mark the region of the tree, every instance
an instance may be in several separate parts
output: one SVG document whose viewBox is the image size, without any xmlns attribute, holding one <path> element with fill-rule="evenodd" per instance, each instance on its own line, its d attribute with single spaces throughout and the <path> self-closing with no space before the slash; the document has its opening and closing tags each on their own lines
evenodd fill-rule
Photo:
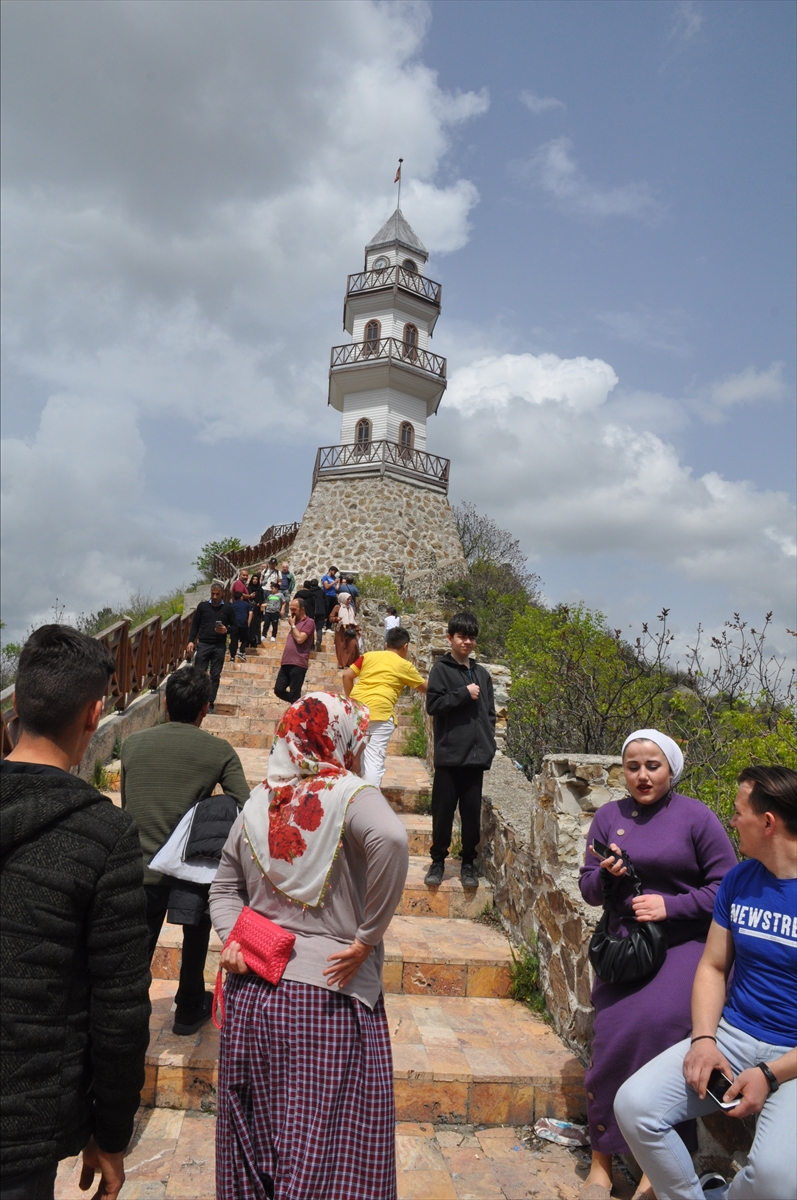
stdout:
<svg viewBox="0 0 797 1200">
<path fill-rule="evenodd" d="M 238 537 L 228 537 L 217 541 L 212 541 L 206 544 L 201 548 L 198 558 L 194 560 L 194 564 L 200 572 L 201 579 L 210 582 L 213 578 L 213 559 L 215 555 L 223 555 L 230 551 L 242 549 L 242 543 Z"/>
</svg>

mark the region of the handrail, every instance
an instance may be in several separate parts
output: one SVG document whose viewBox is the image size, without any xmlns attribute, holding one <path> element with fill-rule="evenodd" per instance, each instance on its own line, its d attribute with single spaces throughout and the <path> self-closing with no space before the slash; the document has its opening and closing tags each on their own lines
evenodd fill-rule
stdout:
<svg viewBox="0 0 797 1200">
<path fill-rule="evenodd" d="M 271 526 L 265 531 L 257 545 L 244 547 L 214 556 L 212 565 L 214 578 L 229 584 L 236 577 L 238 569 L 264 562 L 270 557 L 278 554 L 292 545 L 299 531 L 300 523 L 293 523 Z"/>
<path fill-rule="evenodd" d="M 413 292 L 439 307 L 441 303 L 442 285 L 415 272 L 411 272 L 399 264 L 380 270 L 370 270 L 349 275 L 347 281 L 347 296 L 386 287 L 395 286 Z"/>
<path fill-rule="evenodd" d="M 147 691 L 155 692 L 166 677 L 179 667 L 185 658 L 194 610 L 175 614 L 164 622 L 159 614 L 131 630 L 128 618 L 117 622 L 93 635 L 113 654 L 114 668 L 103 702 L 103 716 L 112 710 L 122 714 L 136 697 Z M 19 731 L 18 717 L 13 705 L 2 709 L 0 757 L 5 757 L 16 743 Z M 14 683 L 0 693 L 0 703 L 4 703 L 14 696 Z"/>
<path fill-rule="evenodd" d="M 373 441 L 322 447 L 317 452 L 313 476 L 313 489 L 320 477 L 342 474 L 390 474 L 420 479 L 447 493 L 451 461 L 386 439 Z"/>
<path fill-rule="evenodd" d="M 398 360 L 402 365 L 417 368 L 444 379 L 446 375 L 446 359 L 417 346 L 393 337 L 370 340 L 332 347 L 330 365 L 330 370 L 356 363 L 382 360 Z"/>
</svg>

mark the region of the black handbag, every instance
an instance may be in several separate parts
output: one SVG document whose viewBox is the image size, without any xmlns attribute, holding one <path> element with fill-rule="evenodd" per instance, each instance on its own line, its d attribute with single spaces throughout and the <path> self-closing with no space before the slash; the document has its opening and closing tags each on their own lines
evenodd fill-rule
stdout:
<svg viewBox="0 0 797 1200">
<path fill-rule="evenodd" d="M 612 896 L 616 878 L 607 871 L 601 871 L 604 894 L 604 912 L 590 940 L 589 958 L 595 972 L 605 983 L 626 984 L 641 981 L 654 975 L 660 968 L 666 956 L 668 945 L 666 930 L 662 922 L 637 922 L 626 937 L 609 934 L 609 920 L 615 908 Z M 642 884 L 630 858 L 624 854 L 623 858 L 634 895 L 642 895 Z"/>
</svg>

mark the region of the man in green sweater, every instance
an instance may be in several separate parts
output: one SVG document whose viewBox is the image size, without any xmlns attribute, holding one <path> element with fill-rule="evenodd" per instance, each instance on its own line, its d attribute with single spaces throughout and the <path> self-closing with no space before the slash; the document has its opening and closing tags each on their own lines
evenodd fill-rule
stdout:
<svg viewBox="0 0 797 1200">
<path fill-rule="evenodd" d="M 121 804 L 136 821 L 142 845 L 150 956 L 151 960 L 169 905 L 169 896 L 173 880 L 152 870 L 148 865 L 187 812 L 200 800 L 211 795 L 217 785 L 242 808 L 250 793 L 241 763 L 235 749 L 226 741 L 199 728 L 209 709 L 211 682 L 206 672 L 187 666 L 171 674 L 165 689 L 166 723 L 130 735 L 123 743 L 121 757 Z M 212 995 L 205 991 L 203 975 L 211 925 L 206 905 L 196 925 L 183 924 L 182 960 L 173 1031 L 180 1036 L 194 1033 L 210 1018 Z"/>
</svg>

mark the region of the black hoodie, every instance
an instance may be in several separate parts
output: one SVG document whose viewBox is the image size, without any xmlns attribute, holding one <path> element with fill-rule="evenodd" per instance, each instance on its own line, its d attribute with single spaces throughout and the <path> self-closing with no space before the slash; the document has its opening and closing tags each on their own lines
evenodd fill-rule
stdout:
<svg viewBox="0 0 797 1200">
<path fill-rule="evenodd" d="M 9 761 L 0 765 L 0 799 L 2 863 L 2 953 L 0 959 L 2 1038 L 0 1049 L 2 1172 L 4 1178 L 36 1171 L 81 1151 L 93 1133 L 100 1148 L 110 1153 L 122 1151 L 129 1142 L 144 1076 L 144 1061 L 149 1038 L 149 966 L 141 849 L 134 821 L 84 781 L 63 771 L 28 769 Z"/>
<path fill-rule="evenodd" d="M 496 752 L 495 731 L 496 717 L 492 679 L 486 669 L 470 659 L 467 665 L 460 665 L 448 652 L 436 661 L 429 675 L 426 703 L 427 712 L 434 717 L 434 765 L 442 767 L 470 766 L 488 769 Z M 475 683 L 481 688 L 478 700 L 473 701 L 468 690 L 469 683 Z"/>
</svg>

